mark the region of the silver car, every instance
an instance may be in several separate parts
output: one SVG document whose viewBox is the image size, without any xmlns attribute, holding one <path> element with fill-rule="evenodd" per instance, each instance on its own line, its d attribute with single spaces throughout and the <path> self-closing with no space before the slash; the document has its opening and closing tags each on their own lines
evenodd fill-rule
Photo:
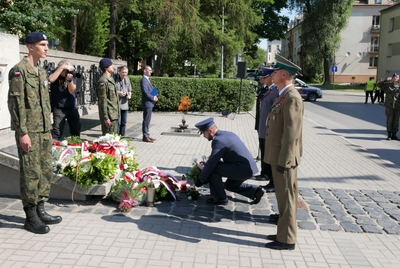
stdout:
<svg viewBox="0 0 400 268">
<path fill-rule="evenodd" d="M 308 85 L 308 84 L 297 78 L 295 80 L 295 87 L 299 92 L 301 95 L 303 99 L 313 102 L 316 101 L 317 98 L 322 98 L 322 91 L 320 88 Z"/>
</svg>

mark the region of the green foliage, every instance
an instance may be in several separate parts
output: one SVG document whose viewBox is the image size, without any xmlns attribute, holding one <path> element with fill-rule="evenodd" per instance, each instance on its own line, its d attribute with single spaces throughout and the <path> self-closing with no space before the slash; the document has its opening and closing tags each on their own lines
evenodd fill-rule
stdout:
<svg viewBox="0 0 400 268">
<path fill-rule="evenodd" d="M 152 77 L 152 83 L 158 88 L 159 94 L 158 96 L 159 100 L 153 109 L 156 111 L 178 111 L 178 107 L 182 96 L 187 96 L 193 99 L 188 112 L 221 112 L 224 110 L 231 112 L 235 112 L 238 106 L 240 97 L 241 109 L 245 111 L 251 111 L 254 105 L 256 95 L 254 90 L 246 80 L 242 82 L 242 89 L 240 95 L 240 80 L 236 79 L 222 79 L 196 78 L 181 78 L 175 77 L 171 78 L 157 77 Z M 140 76 L 129 76 L 132 86 L 132 97 L 130 100 L 130 110 L 136 111 L 141 109 L 141 105 Z"/>
<path fill-rule="evenodd" d="M 69 137 L 66 137 L 65 139 L 68 143 L 69 144 L 79 144 L 79 145 L 83 143 L 83 142 L 79 136 L 73 136 Z"/>
<path fill-rule="evenodd" d="M 251 54 L 247 54 L 247 53 L 242 55 L 243 61 L 245 61 L 247 64 L 247 68 L 252 69 L 257 69 L 265 60 L 266 53 L 265 50 L 262 49 L 257 47 L 258 48 L 256 52 Z"/>
</svg>

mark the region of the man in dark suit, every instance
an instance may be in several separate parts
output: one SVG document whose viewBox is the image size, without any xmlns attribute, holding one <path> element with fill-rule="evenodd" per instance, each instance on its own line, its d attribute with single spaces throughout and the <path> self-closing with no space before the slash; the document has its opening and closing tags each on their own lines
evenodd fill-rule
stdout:
<svg viewBox="0 0 400 268">
<path fill-rule="evenodd" d="M 301 68 L 279 55 L 276 55 L 277 64 L 277 68 L 272 75 L 273 82 L 276 84 L 279 90 L 279 95 L 273 104 L 269 112 L 267 122 L 267 129 L 265 141 L 265 151 L 264 162 L 271 164 L 275 187 L 275 191 L 278 205 L 279 215 L 276 235 L 268 235 L 266 239 L 274 241 L 265 245 L 267 248 L 279 250 L 293 250 L 295 246 L 297 234 L 297 208 L 298 196 L 297 173 L 297 167 L 300 163 L 300 159 L 302 155 L 302 129 L 304 109 L 303 105 L 303 101 L 299 93 L 292 84 L 296 74 Z"/>
<path fill-rule="evenodd" d="M 146 64 L 143 71 L 143 76 L 140 82 L 140 84 L 142 95 L 143 123 L 142 121 L 142 125 L 143 141 L 151 143 L 155 141 L 155 139 L 150 137 L 149 131 L 149 127 L 151 119 L 152 114 L 152 110 L 154 106 L 154 103 L 158 101 L 158 97 L 152 95 L 153 87 L 149 78 L 152 72 L 152 68 Z"/>
<path fill-rule="evenodd" d="M 258 170 L 256 163 L 252 156 L 244 144 L 237 135 L 231 132 L 219 130 L 215 124 L 212 117 L 200 122 L 195 125 L 203 134 L 205 138 L 212 142 L 212 152 L 199 176 L 196 184 L 197 188 L 204 184 L 209 183 L 212 197 L 206 201 L 216 205 L 225 205 L 228 201 L 226 195 L 225 189 L 245 196 L 252 200 L 253 205 L 259 203 L 264 193 L 261 187 L 244 183 L 244 181 L 251 178 Z M 224 184 L 222 177 L 228 177 Z"/>
<path fill-rule="evenodd" d="M 274 85 L 271 76 L 275 69 L 266 67 L 261 69 L 259 73 L 259 77 L 260 81 L 266 89 L 264 93 L 261 97 L 260 112 L 258 133 L 259 137 L 259 146 L 261 153 L 261 170 L 260 175 L 256 176 L 256 178 L 264 178 L 259 180 L 265 180 L 269 179 L 269 183 L 263 187 L 266 192 L 274 192 L 274 184 L 272 172 L 270 164 L 264 162 L 265 149 L 266 123 L 268 114 L 271 107 L 273 103 L 278 96 L 278 89 L 275 84 Z"/>
</svg>

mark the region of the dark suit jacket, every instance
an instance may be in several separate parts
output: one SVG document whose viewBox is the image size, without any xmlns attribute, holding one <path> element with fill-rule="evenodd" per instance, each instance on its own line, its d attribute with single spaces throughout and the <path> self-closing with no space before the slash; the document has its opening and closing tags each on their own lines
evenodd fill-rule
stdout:
<svg viewBox="0 0 400 268">
<path fill-rule="evenodd" d="M 269 148 L 265 151 L 264 162 L 274 165 L 278 165 L 287 168 L 295 167 L 299 165 L 302 154 L 302 129 L 304 109 L 303 105 L 303 101 L 298 91 L 291 85 L 275 100 L 268 115 L 267 124 L 267 130 L 265 144 L 265 148 Z"/>
<path fill-rule="evenodd" d="M 150 94 L 153 89 L 153 87 L 148 79 L 144 76 L 143 76 L 140 82 L 140 85 L 142 94 L 142 98 L 141 105 L 142 103 L 142 108 L 150 108 L 154 107 L 154 96 L 153 96 Z"/>
<path fill-rule="evenodd" d="M 234 163 L 248 170 L 250 177 L 258 172 L 258 169 L 255 161 L 251 154 L 245 145 L 235 133 L 227 131 L 218 130 L 212 141 L 212 150 L 211 154 L 208 159 L 204 168 L 199 176 L 199 180 L 203 182 L 208 181 L 208 178 L 217 165 L 222 159 L 224 163 Z"/>
</svg>

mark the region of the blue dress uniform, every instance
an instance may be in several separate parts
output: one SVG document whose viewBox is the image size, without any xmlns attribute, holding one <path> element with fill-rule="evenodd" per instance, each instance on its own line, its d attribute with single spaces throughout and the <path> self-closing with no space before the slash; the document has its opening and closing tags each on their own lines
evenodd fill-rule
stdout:
<svg viewBox="0 0 400 268">
<path fill-rule="evenodd" d="M 244 181 L 251 178 L 258 170 L 256 163 L 249 151 L 237 135 L 231 132 L 219 130 L 216 127 L 216 132 L 212 139 L 212 151 L 206 164 L 199 176 L 199 181 L 203 184 L 209 183 L 211 195 L 215 198 L 206 201 L 217 204 L 226 204 L 226 194 L 225 189 L 242 195 L 254 200 L 254 203 L 258 203 L 263 195 L 263 190 L 257 186 L 244 183 Z M 209 118 L 195 125 L 202 133 L 214 125 L 213 118 Z M 222 177 L 228 177 L 224 184 Z M 221 199 L 222 202 L 218 203 Z"/>
</svg>

